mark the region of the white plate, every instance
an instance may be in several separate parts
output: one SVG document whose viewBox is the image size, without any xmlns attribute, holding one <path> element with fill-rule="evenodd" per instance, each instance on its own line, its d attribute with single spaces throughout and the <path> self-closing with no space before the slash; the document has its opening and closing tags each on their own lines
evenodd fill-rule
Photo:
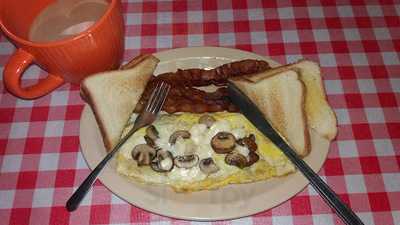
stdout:
<svg viewBox="0 0 400 225">
<path fill-rule="evenodd" d="M 176 193 L 167 187 L 146 185 L 133 183 L 119 175 L 115 169 L 115 161 L 111 161 L 104 169 L 99 178 L 103 184 L 115 194 L 133 205 L 157 214 L 176 218 L 194 220 L 217 220 L 237 218 L 250 215 L 267 210 L 289 199 L 305 188 L 308 182 L 298 171 L 288 176 L 249 184 L 230 185 L 213 191 L 204 191 L 186 194 Z M 154 55 L 161 60 L 154 74 L 173 71 L 179 68 L 212 68 L 225 63 L 241 59 L 249 58 L 266 60 L 275 66 L 280 65 L 267 58 L 248 52 L 232 49 L 213 47 L 197 47 L 176 49 L 160 52 Z M 89 166 L 93 169 L 106 153 L 98 127 L 90 107 L 86 105 L 82 113 L 80 124 L 80 141 L 82 152 Z M 327 156 L 330 142 L 311 132 L 311 139 L 312 151 L 304 160 L 316 171 L 320 169 Z"/>
</svg>

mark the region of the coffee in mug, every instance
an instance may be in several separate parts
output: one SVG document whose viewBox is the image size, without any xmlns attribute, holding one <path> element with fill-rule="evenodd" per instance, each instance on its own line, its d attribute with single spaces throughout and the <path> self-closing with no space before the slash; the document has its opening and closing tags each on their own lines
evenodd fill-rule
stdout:
<svg viewBox="0 0 400 225">
<path fill-rule="evenodd" d="M 30 29 L 29 36 L 29 40 L 35 42 L 47 42 L 65 39 L 76 35 L 86 30 L 90 27 L 103 16 L 108 7 L 108 2 L 104 0 L 59 0 L 49 5 L 43 10 L 39 14 L 34 20 Z"/>
<path fill-rule="evenodd" d="M 121 0 L 26 0 L 22 1 L 10 0 L 0 0 L 0 27 L 3 32 L 18 49 L 11 55 L 3 70 L 3 79 L 6 89 L 16 96 L 26 99 L 34 99 L 47 94 L 66 82 L 76 84 L 89 75 L 108 70 L 117 69 L 121 62 L 124 50 L 124 27 Z M 21 84 L 21 79 L 26 69 L 32 64 L 37 64 L 48 73 L 47 77 L 40 80 L 35 84 L 27 86 Z"/>
</svg>

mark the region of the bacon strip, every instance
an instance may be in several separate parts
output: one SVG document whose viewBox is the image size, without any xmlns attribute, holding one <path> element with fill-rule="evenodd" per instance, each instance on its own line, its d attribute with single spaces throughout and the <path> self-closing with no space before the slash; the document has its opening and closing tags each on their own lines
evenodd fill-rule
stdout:
<svg viewBox="0 0 400 225">
<path fill-rule="evenodd" d="M 156 79 L 169 81 L 171 83 L 178 83 L 174 85 L 180 85 L 192 87 L 193 86 L 207 86 L 212 84 L 219 86 L 226 85 L 227 79 L 233 77 L 249 74 L 257 73 L 269 69 L 270 67 L 267 62 L 260 60 L 245 59 L 247 60 L 243 60 L 225 64 L 216 68 L 210 70 L 198 69 L 189 69 L 183 70 L 179 69 L 175 72 L 171 72 L 158 75 Z"/>
<path fill-rule="evenodd" d="M 174 73 L 170 72 L 161 74 L 157 76 L 153 76 L 149 82 L 143 94 L 134 111 L 138 113 L 142 111 L 144 104 L 148 99 L 157 82 L 162 80 L 170 84 L 171 88 L 170 92 L 162 109 L 168 113 L 185 112 L 199 113 L 225 111 L 236 112 L 239 110 L 229 101 L 227 87 L 219 87 L 215 92 L 205 92 L 194 87 L 208 86 L 209 85 L 223 86 L 227 84 L 228 78 L 262 72 L 271 68 L 266 61 L 247 59 L 226 64 L 210 70 L 196 69 L 179 70 Z"/>
</svg>

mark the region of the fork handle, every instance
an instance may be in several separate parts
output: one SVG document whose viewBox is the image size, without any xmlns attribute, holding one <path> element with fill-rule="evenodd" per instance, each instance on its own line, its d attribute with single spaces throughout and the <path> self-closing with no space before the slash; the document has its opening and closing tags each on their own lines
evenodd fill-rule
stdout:
<svg viewBox="0 0 400 225">
<path fill-rule="evenodd" d="M 69 199 L 66 204 L 66 209 L 70 212 L 76 210 L 79 205 L 95 181 L 97 177 L 107 163 L 115 154 L 120 148 L 129 138 L 134 133 L 141 127 L 136 124 L 135 124 L 133 128 L 128 132 L 128 134 L 123 137 L 112 150 L 112 151 L 107 154 L 104 158 L 87 177 Z"/>
</svg>

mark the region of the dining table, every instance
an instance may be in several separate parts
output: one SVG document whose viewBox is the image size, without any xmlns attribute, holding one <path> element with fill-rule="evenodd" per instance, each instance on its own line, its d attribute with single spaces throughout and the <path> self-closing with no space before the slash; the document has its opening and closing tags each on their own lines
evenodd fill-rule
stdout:
<svg viewBox="0 0 400 225">
<path fill-rule="evenodd" d="M 239 49 L 262 55 L 282 64 L 292 63 L 303 58 L 319 62 L 327 99 L 336 114 L 338 125 L 338 134 L 331 144 L 327 158 L 318 174 L 359 217 L 367 225 L 400 225 L 400 10 L 400 2 L 396 0 L 238 0 L 122 0 L 125 28 L 125 44 L 124 63 L 140 53 L 152 53 L 175 48 L 202 46 L 215 46 Z M 128 203 L 107 189 L 100 181 L 96 181 L 76 212 L 68 212 L 65 207 L 66 201 L 90 172 L 80 147 L 80 119 L 85 103 L 81 98 L 79 85 L 65 84 L 46 96 L 32 100 L 24 100 L 11 95 L 0 81 L 0 225 L 18 225 L 31 224 L 39 225 L 124 224 L 175 225 L 203 224 L 212 225 L 326 225 L 343 224 L 341 220 L 310 185 L 293 197 L 273 208 L 240 218 L 212 221 L 183 220 L 160 215 Z M 15 48 L 2 32 L 0 39 L 0 71 L 2 71 Z M 21 81 L 25 85 L 33 84 L 46 77 L 46 72 L 33 65 L 25 73 Z"/>
</svg>

